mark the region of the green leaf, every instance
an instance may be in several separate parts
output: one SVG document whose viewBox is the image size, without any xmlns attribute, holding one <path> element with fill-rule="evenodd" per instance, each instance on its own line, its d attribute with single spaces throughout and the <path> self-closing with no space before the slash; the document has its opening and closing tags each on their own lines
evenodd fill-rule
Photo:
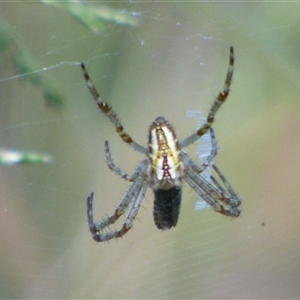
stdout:
<svg viewBox="0 0 300 300">
<path fill-rule="evenodd" d="M 1 149 L 0 152 L 0 164 L 8 166 L 20 164 L 42 163 L 49 163 L 52 161 L 52 157 L 50 155 L 31 152 L 26 152 L 11 150 L 7 150 Z"/>
<path fill-rule="evenodd" d="M 74 17 L 82 23 L 87 27 L 94 32 L 98 32 L 105 27 L 105 22 L 115 23 L 114 24 L 126 26 L 136 26 L 138 23 L 138 18 L 136 17 L 130 12 L 121 11 L 120 9 L 113 8 L 106 5 L 88 6 L 84 6 L 79 3 L 75 2 L 61 3 L 56 2 L 40 1 L 45 4 L 66 9 Z"/>
</svg>

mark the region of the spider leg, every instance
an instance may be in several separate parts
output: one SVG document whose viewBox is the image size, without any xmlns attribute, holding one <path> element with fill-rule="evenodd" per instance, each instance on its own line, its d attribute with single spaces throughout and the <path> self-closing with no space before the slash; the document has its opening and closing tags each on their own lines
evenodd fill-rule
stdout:
<svg viewBox="0 0 300 300">
<path fill-rule="evenodd" d="M 136 215 L 143 200 L 148 186 L 144 179 L 144 170 L 132 184 L 127 192 L 117 207 L 113 215 L 109 216 L 101 222 L 95 223 L 93 216 L 93 200 L 94 192 L 87 198 L 87 214 L 89 226 L 92 235 L 94 240 L 98 242 L 105 241 L 122 236 L 132 227 L 132 223 Z M 103 233 L 101 232 L 106 228 L 110 226 L 108 225 L 114 224 L 125 211 L 132 201 L 132 203 L 129 212 L 120 230 Z"/>
<path fill-rule="evenodd" d="M 215 186 L 204 178 L 201 174 L 197 174 L 192 168 L 193 167 L 188 166 L 186 170 L 186 175 L 184 179 L 199 196 L 204 200 L 216 211 L 227 216 L 238 217 L 241 212 L 237 207 L 240 205 L 241 201 L 235 193 L 228 195 L 223 189 L 219 189 L 219 185 Z"/>
<path fill-rule="evenodd" d="M 129 181 L 133 182 L 137 178 L 144 168 L 146 163 L 147 163 L 147 160 L 143 160 L 138 166 L 133 174 L 134 175 L 130 175 L 125 172 L 118 167 L 117 167 L 113 161 L 109 147 L 108 141 L 106 141 L 105 144 L 105 149 L 106 161 L 109 168 L 109 169 L 113 171 L 120 176 L 126 180 Z"/>
<path fill-rule="evenodd" d="M 135 142 L 134 141 L 128 133 L 124 132 L 123 126 L 122 125 L 119 120 L 116 114 L 109 105 L 108 105 L 103 101 L 102 101 L 99 93 L 98 92 L 89 76 L 85 66 L 84 63 L 81 63 L 81 67 L 83 72 L 84 77 L 90 92 L 91 93 L 99 108 L 110 120 L 114 125 L 116 129 L 117 132 L 123 141 L 128 144 L 136 150 L 140 152 L 140 153 L 147 154 L 148 150 L 144 147 Z"/>
<path fill-rule="evenodd" d="M 228 205 L 236 207 L 240 205 L 241 201 L 237 196 L 237 195 L 229 183 L 221 172 L 217 167 L 217 166 L 213 164 L 212 166 L 215 171 L 216 172 L 226 188 L 230 195 L 230 201 L 226 204 L 230 204 Z M 221 192 L 226 193 L 226 191 L 224 190 L 213 176 L 211 176 L 211 179 L 215 184 Z"/>
<path fill-rule="evenodd" d="M 102 221 L 100 222 L 95 223 L 93 217 L 93 201 L 94 193 L 90 193 L 92 194 L 87 198 L 87 212 L 89 227 L 92 234 L 95 240 L 95 235 L 97 236 L 99 232 L 110 225 L 115 223 L 119 218 L 121 216 L 122 216 L 130 203 L 135 194 L 137 189 L 139 188 L 138 184 L 139 182 L 137 181 L 131 185 L 128 191 L 122 199 L 121 201 L 115 210 L 114 214 L 113 214 Z"/>
<path fill-rule="evenodd" d="M 117 236 L 118 237 L 124 234 L 130 229 L 132 228 L 132 224 L 135 219 L 138 212 L 145 197 L 146 192 L 148 187 L 148 184 L 144 181 L 142 186 L 138 194 L 135 198 L 129 210 L 124 222 L 122 229 L 124 228 L 124 227 L 128 229 L 123 233 L 122 234 Z"/>
<path fill-rule="evenodd" d="M 212 163 L 213 159 L 217 154 L 217 145 L 216 140 L 213 129 L 211 128 L 209 129 L 211 137 L 212 147 L 211 151 L 209 155 L 206 159 L 201 165 L 199 168 L 195 163 L 194 163 L 192 159 L 191 159 L 186 155 L 188 162 L 191 167 L 196 173 L 200 173 L 202 172 Z"/>
<path fill-rule="evenodd" d="M 207 117 L 206 121 L 197 131 L 197 132 L 188 137 L 180 143 L 181 148 L 183 148 L 193 143 L 201 136 L 207 132 L 208 130 L 212 125 L 214 121 L 215 114 L 226 100 L 229 94 L 234 68 L 234 51 L 233 47 L 230 47 L 230 51 L 229 64 L 225 81 L 223 89 L 223 91 L 219 93 L 218 97 L 216 97 L 211 107 Z"/>
</svg>

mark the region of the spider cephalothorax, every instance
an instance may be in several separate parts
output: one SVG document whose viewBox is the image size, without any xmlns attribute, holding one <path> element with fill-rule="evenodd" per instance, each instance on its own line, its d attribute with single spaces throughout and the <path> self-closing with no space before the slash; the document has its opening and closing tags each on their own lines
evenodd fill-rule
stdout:
<svg viewBox="0 0 300 300">
<path fill-rule="evenodd" d="M 212 162 L 213 158 L 217 153 L 217 147 L 212 126 L 216 112 L 225 101 L 228 95 L 233 73 L 234 55 L 233 47 L 230 47 L 230 60 L 223 90 L 214 101 L 208 114 L 206 121 L 194 134 L 179 142 L 172 126 L 164 117 L 157 117 L 150 127 L 148 148 L 143 147 L 134 141 L 129 134 L 125 132 L 120 122 L 112 108 L 102 101 L 87 72 L 85 66 L 81 64 L 84 76 L 89 89 L 100 109 L 112 122 L 122 140 L 138 151 L 146 155 L 146 159 L 139 164 L 133 175 L 128 175 L 114 164 L 107 141 L 105 143 L 105 150 L 108 167 L 125 179 L 132 183 L 113 214 L 101 222 L 95 223 L 93 217 L 93 192 L 87 199 L 87 212 L 90 231 L 94 239 L 98 242 L 120 237 L 130 230 L 145 196 L 146 191 L 149 186 L 154 192 L 154 208 L 153 213 L 156 226 L 160 229 L 169 229 L 177 224 L 179 214 L 182 192 L 182 181 L 186 181 L 197 194 L 216 211 L 227 216 L 236 217 L 240 215 L 239 205 L 241 201 L 220 171 Z M 213 146 L 211 152 L 207 159 L 198 167 L 182 149 L 193 143 L 200 137 L 204 135 L 209 129 Z M 128 212 L 122 226 L 119 230 L 104 232 L 110 225 L 115 223 L 118 219 L 128 208 Z M 223 184 L 224 189 L 212 175 L 209 181 L 201 174 L 210 164 Z"/>
</svg>

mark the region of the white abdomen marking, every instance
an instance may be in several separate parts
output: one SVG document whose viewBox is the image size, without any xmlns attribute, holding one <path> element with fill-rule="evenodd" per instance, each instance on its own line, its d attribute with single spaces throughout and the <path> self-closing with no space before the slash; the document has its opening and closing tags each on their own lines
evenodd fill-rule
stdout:
<svg viewBox="0 0 300 300">
<path fill-rule="evenodd" d="M 177 137 L 176 139 L 175 133 L 171 125 L 162 117 L 158 117 L 150 127 L 149 136 L 149 156 L 151 160 L 151 164 L 152 170 L 156 175 L 158 180 L 170 181 L 175 180 L 177 176 L 176 173 L 181 161 L 180 152 Z"/>
</svg>

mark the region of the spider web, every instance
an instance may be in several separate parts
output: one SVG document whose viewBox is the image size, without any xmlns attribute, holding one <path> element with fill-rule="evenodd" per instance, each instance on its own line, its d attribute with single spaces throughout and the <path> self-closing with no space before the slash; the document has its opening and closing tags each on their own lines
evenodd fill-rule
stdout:
<svg viewBox="0 0 300 300">
<path fill-rule="evenodd" d="M 299 280 L 300 268 L 299 251 L 300 201 L 299 174 L 300 170 L 299 67 L 299 5 L 294 3 L 184 2 L 157 2 L 129 1 L 104 3 L 98 1 L 63 5 L 37 3 L 1 3 L 1 27 L 6 29 L 13 45 L 1 53 L 1 107 L 0 130 L 2 148 L 49 153 L 54 160 L 49 164 L 1 166 L 0 237 L 0 298 L 170 298 L 298 298 L 300 293 Z M 210 209 L 195 210 L 196 195 L 186 184 L 183 189 L 183 199 L 178 226 L 168 231 L 158 231 L 152 220 L 152 191 L 148 192 L 133 228 L 123 239 L 96 245 L 87 229 L 86 198 L 93 190 L 95 194 L 95 218 L 99 220 L 112 212 L 130 185 L 109 171 L 105 163 L 104 142 L 108 139 L 115 163 L 130 174 L 144 157 L 123 144 L 109 121 L 98 110 L 84 82 L 79 63 L 84 61 L 95 84 L 105 101 L 113 106 L 125 128 L 139 144 L 146 145 L 148 126 L 161 114 L 172 123 L 180 141 L 196 130 L 196 121 L 186 115 L 188 111 L 200 111 L 205 116 L 214 98 L 222 88 L 227 69 L 230 44 L 235 47 L 236 58 L 232 89 L 228 100 L 217 114 L 214 127 L 219 149 L 215 162 L 243 200 L 241 216 L 235 220 L 224 217 Z M 28 68 L 18 60 L 20 51 L 25 49 L 34 63 Z M 199 143 L 185 149 L 198 164 L 197 151 Z M 48 84 L 63 96 L 49 97 Z M 49 99 L 60 99 L 59 105 L 54 105 Z M 93 13 L 100 15 L 99 24 Z M 1 34 L 0 47 L 5 44 Z"/>
</svg>

